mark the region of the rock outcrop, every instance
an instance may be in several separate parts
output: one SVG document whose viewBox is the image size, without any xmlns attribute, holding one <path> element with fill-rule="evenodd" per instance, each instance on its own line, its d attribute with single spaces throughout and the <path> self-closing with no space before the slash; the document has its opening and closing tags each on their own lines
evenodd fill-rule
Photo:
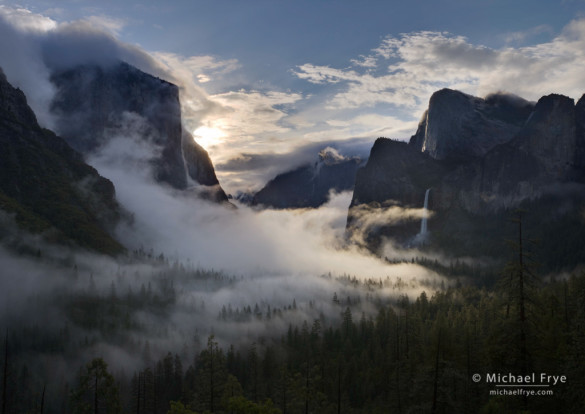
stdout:
<svg viewBox="0 0 585 414">
<path fill-rule="evenodd" d="M 82 247 L 108 254 L 117 254 L 125 249 L 110 235 L 121 215 L 112 183 L 98 174 L 96 170 L 84 162 L 82 156 L 51 131 L 41 128 L 23 93 L 9 84 L 4 74 L 0 71 L 0 164 L 0 208 L 14 217 L 17 224 L 30 232 L 43 234 L 48 240 L 63 243 L 74 243 Z"/>
</svg>

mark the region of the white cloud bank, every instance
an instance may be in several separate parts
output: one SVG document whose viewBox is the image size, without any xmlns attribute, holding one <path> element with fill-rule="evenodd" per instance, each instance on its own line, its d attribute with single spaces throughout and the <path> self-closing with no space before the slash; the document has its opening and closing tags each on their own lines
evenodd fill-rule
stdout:
<svg viewBox="0 0 585 414">
<path fill-rule="evenodd" d="M 464 37 L 442 32 L 423 31 L 387 37 L 368 55 L 352 60 L 354 67 L 341 69 L 307 63 L 299 66 L 295 73 L 299 78 L 315 84 L 337 84 L 339 89 L 326 103 L 328 109 L 337 110 L 387 104 L 409 111 L 412 117 L 419 117 L 427 104 L 429 96 L 439 88 L 448 87 L 461 90 L 471 94 L 482 96 L 501 89 L 534 101 L 548 93 L 561 93 L 577 99 L 585 92 L 585 72 L 581 69 L 585 63 L 585 18 L 573 21 L 549 42 L 516 48 L 507 46 L 500 49 L 496 49 L 474 44 Z M 530 34 L 515 33 L 513 39 L 524 41 Z M 543 26 L 534 29 L 535 33 L 548 32 L 548 28 Z"/>
</svg>

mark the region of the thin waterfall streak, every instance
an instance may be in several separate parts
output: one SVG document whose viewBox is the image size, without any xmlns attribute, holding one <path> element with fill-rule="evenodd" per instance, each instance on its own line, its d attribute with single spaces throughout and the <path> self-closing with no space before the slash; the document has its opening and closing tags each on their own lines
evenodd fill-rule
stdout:
<svg viewBox="0 0 585 414">
<path fill-rule="evenodd" d="M 422 215 L 420 234 L 422 236 L 426 235 L 427 231 L 428 208 L 428 201 L 430 190 L 430 188 L 426 190 L 425 195 L 424 201 L 423 216 Z"/>
</svg>

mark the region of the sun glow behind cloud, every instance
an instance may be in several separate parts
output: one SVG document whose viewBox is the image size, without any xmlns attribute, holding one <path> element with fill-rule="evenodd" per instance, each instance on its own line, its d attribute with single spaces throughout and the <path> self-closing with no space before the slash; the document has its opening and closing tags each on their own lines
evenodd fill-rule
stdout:
<svg viewBox="0 0 585 414">
<path fill-rule="evenodd" d="M 218 127 L 201 126 L 193 131 L 193 136 L 197 143 L 203 147 L 209 152 L 212 152 L 213 148 L 222 143 L 226 135 L 222 129 Z"/>
</svg>

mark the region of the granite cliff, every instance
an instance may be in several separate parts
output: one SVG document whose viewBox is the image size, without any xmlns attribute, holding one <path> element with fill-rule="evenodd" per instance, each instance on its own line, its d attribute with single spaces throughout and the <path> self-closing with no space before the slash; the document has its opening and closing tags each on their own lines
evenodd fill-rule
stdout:
<svg viewBox="0 0 585 414">
<path fill-rule="evenodd" d="M 146 140 L 160 148 L 160 153 L 151 160 L 156 180 L 177 189 L 184 190 L 196 184 L 204 186 L 203 195 L 217 201 L 226 201 L 227 197 L 217 180 L 212 163 L 206 151 L 194 141 L 192 136 L 182 126 L 178 86 L 143 72 L 125 62 L 119 62 L 110 66 L 84 65 L 53 74 L 51 81 L 57 86 L 57 92 L 52 105 L 52 111 L 57 121 L 56 128 L 70 145 L 83 154 L 88 154 L 97 149 L 118 133 L 130 119 L 134 123 L 133 130 Z"/>
<path fill-rule="evenodd" d="M 442 89 L 431 96 L 428 109 L 421 119 L 417 132 L 411 139 L 411 145 L 434 158 L 440 160 L 465 160 L 471 157 L 482 157 L 492 148 L 511 139 L 520 129 L 531 112 L 534 105 L 518 97 L 504 94 L 492 94 L 484 99 L 468 95 L 461 92 L 449 89 Z"/>
</svg>

